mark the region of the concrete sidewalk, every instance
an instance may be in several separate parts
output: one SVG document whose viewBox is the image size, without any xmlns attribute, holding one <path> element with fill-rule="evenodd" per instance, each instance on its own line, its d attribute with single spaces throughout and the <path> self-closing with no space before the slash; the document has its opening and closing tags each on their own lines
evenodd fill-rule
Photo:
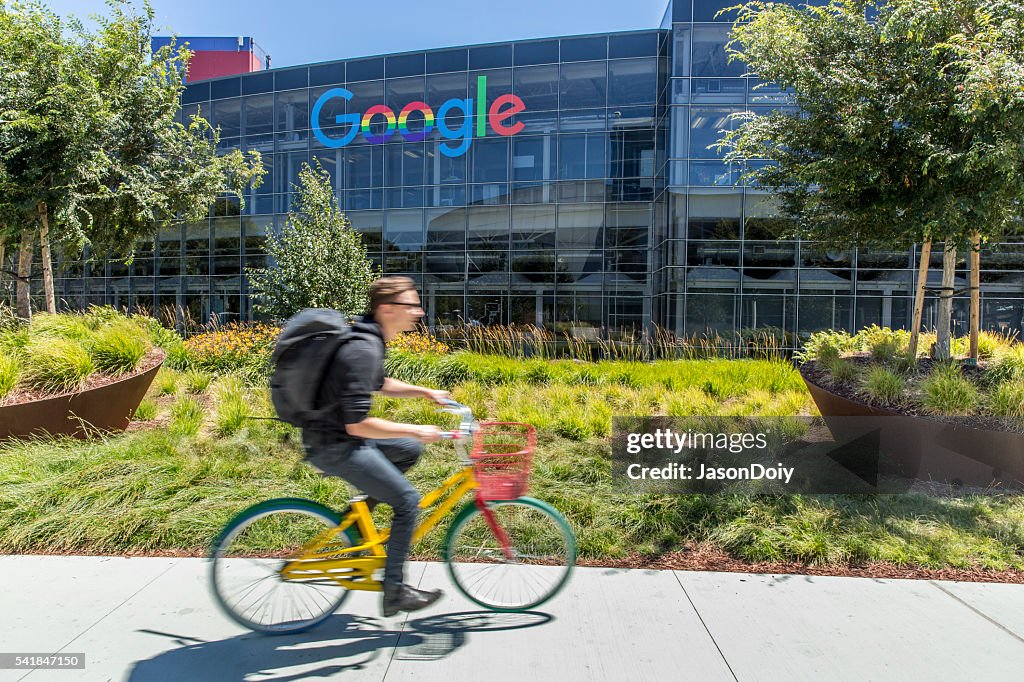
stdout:
<svg viewBox="0 0 1024 682">
<path fill-rule="evenodd" d="M 86 670 L 0 670 L 0 680 L 122 680 L 143 681 L 348 679 L 353 680 L 615 680 L 1020 680 L 1024 669 L 1024 586 L 951 582 L 578 568 L 566 590 L 535 613 L 499 614 L 481 610 L 456 593 L 441 564 L 412 564 L 409 577 L 424 586 L 445 588 L 446 597 L 433 608 L 410 617 L 380 618 L 377 595 L 355 592 L 342 607 L 344 611 L 313 630 L 293 636 L 263 637 L 239 628 L 219 612 L 208 591 L 208 563 L 202 559 L 0 556 L 4 592 L 0 596 L 0 653 L 85 653 Z"/>
</svg>

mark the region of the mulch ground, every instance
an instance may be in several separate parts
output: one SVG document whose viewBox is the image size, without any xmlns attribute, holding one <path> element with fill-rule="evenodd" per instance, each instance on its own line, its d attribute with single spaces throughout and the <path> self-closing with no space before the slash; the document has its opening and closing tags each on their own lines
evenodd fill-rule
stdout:
<svg viewBox="0 0 1024 682">
<path fill-rule="evenodd" d="M 930 568 L 875 562 L 858 565 L 813 565 L 796 562 L 749 562 L 732 557 L 722 550 L 710 545 L 692 545 L 686 549 L 654 556 L 635 554 L 615 559 L 579 559 L 578 566 L 630 569 L 703 571 L 752 573 L 759 574 L 793 574 L 817 576 L 836 576 L 889 579 L 943 580 L 967 582 L 1024 584 L 1024 570 L 996 570 L 980 568 Z M 205 553 L 193 550 L 161 550 L 157 551 L 136 551 L 118 554 L 127 557 L 205 558 Z M 29 555 L 64 556 L 111 556 L 107 553 L 91 553 L 76 551 L 67 553 L 53 552 L 28 552 Z M 411 560 L 437 560 L 433 557 L 412 555 Z"/>
</svg>

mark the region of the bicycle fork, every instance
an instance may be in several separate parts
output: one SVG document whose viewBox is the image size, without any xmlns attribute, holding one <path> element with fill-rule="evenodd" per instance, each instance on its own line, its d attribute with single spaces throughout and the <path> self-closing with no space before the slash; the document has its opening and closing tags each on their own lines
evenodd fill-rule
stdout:
<svg viewBox="0 0 1024 682">
<path fill-rule="evenodd" d="M 504 554 L 507 561 L 512 562 L 514 558 L 508 537 L 497 521 L 492 511 L 485 501 L 477 494 L 474 498 L 475 504 L 482 514 L 488 526 L 494 534 L 501 546 Z"/>
</svg>

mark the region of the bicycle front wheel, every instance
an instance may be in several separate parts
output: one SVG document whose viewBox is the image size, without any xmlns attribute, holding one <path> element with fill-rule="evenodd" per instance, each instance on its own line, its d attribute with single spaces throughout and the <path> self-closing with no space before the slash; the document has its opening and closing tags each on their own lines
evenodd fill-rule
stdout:
<svg viewBox="0 0 1024 682">
<path fill-rule="evenodd" d="M 243 511 L 228 524 L 214 543 L 212 550 L 211 586 L 216 600 L 227 615 L 240 624 L 253 630 L 269 634 L 286 634 L 310 628 L 328 618 L 348 596 L 348 589 L 323 575 L 311 570 L 308 577 L 284 579 L 280 570 L 317 538 L 339 524 L 341 518 L 330 509 L 312 501 L 294 498 L 281 498 L 260 503 Z M 332 540 L 340 548 L 352 546 L 346 534 L 340 533 Z"/>
<path fill-rule="evenodd" d="M 487 506 L 497 527 L 507 540 L 507 552 L 484 512 L 471 503 L 462 510 L 451 526 L 445 544 L 447 566 L 453 582 L 466 597 L 483 607 L 499 611 L 522 611 L 538 606 L 553 597 L 568 581 L 576 559 L 576 543 L 574 534 L 565 518 L 548 504 L 532 498 L 523 497 L 514 500 L 492 501 Z"/>
</svg>

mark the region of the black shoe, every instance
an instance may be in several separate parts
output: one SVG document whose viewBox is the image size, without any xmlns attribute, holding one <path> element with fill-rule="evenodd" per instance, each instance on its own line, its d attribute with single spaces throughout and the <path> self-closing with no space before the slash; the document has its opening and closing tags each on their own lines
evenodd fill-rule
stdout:
<svg viewBox="0 0 1024 682">
<path fill-rule="evenodd" d="M 416 589 L 406 584 L 402 583 L 397 585 L 385 584 L 382 606 L 383 616 L 390 617 L 401 611 L 412 612 L 427 607 L 438 600 L 443 594 L 441 590 L 428 591 Z"/>
</svg>

